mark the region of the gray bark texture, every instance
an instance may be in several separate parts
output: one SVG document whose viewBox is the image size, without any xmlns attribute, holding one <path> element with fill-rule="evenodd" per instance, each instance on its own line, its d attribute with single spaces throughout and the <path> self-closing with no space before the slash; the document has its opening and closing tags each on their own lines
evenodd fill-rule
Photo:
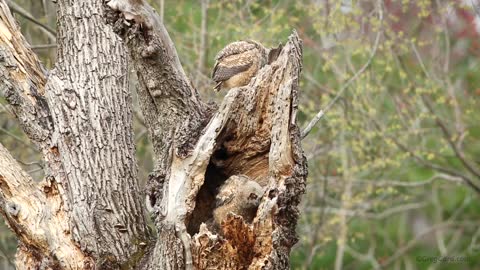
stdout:
<svg viewBox="0 0 480 270">
<path fill-rule="evenodd" d="M 289 251 L 297 240 L 295 229 L 299 213 L 297 206 L 304 191 L 307 168 L 300 141 L 300 133 L 296 120 L 302 52 L 301 43 L 296 32 L 291 35 L 276 59 L 261 69 L 247 86 L 230 89 L 220 105 L 204 103 L 182 68 L 174 46 L 158 14 L 142 0 L 81 1 L 58 0 L 57 61 L 54 70 L 46 71 L 25 42 L 4 0 L 0 0 L 0 74 L 2 92 L 25 132 L 42 153 L 46 164 L 45 178 L 38 184 L 26 173 L 0 144 L 0 201 L 3 217 L 20 239 L 16 260 L 18 269 L 289 269 Z M 264 189 L 253 222 L 231 212 L 217 225 L 212 224 L 216 193 L 225 181 L 235 176 L 257 182 Z M 132 122 L 132 102 L 128 86 L 127 58 L 137 72 L 139 101 L 154 151 L 154 170 L 150 175 L 145 192 L 140 192 L 134 149 Z M 157 233 L 155 238 L 146 225 L 146 209 L 150 209 Z"/>
</svg>

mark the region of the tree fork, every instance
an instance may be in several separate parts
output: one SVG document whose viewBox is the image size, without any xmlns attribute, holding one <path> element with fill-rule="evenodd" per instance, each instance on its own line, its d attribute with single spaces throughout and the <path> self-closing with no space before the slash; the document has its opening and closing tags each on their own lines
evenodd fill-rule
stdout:
<svg viewBox="0 0 480 270">
<path fill-rule="evenodd" d="M 155 168 L 149 183 L 149 198 L 159 235 L 150 259 L 144 261 L 143 270 L 158 267 L 162 269 L 289 269 L 289 250 L 296 242 L 295 228 L 298 216 L 297 206 L 304 191 L 307 172 L 306 162 L 300 142 L 300 131 L 296 124 L 298 85 L 302 54 L 301 43 L 296 32 L 292 34 L 276 60 L 263 68 L 247 86 L 230 90 L 216 112 L 212 115 L 213 108 L 200 100 L 198 93 L 186 77 L 171 40 L 159 17 L 154 10 L 143 1 L 112 0 L 106 3 L 114 11 L 109 16 L 109 22 L 126 43 L 139 78 L 140 84 L 138 91 L 140 102 L 154 150 Z M 241 217 L 231 214 L 221 225 L 221 232 L 213 232 L 203 223 L 207 223 L 214 206 L 214 194 L 202 193 L 204 189 L 214 190 L 232 175 L 245 175 L 258 182 L 266 189 L 253 224 L 246 224 Z"/>
<path fill-rule="evenodd" d="M 21 241 L 17 254 L 17 264 L 25 268 L 93 269 L 288 269 L 290 248 L 298 241 L 295 232 L 300 196 L 304 193 L 307 170 L 296 119 L 302 51 L 297 32 L 293 33 L 274 61 L 263 67 L 247 86 L 231 89 L 219 106 L 204 103 L 183 70 L 173 44 L 159 17 L 152 8 L 142 1 L 108 1 L 106 6 L 93 0 L 79 2 L 58 0 L 58 54 L 56 66 L 48 75 L 22 37 L 4 0 L 0 0 L 3 27 L 0 32 L 1 63 L 3 92 L 26 133 L 42 152 L 46 165 L 46 178 L 38 186 L 22 170 L 4 148 L 0 148 L 0 193 L 2 213 Z M 138 93 L 141 107 L 154 151 L 155 167 L 150 177 L 147 189 L 147 203 L 152 212 L 158 233 L 157 239 L 150 242 L 137 178 L 131 122 L 131 100 L 127 86 L 127 61 L 123 45 L 105 24 L 104 16 L 126 45 L 139 79 Z M 230 177 L 241 175 L 257 182 L 265 189 L 252 224 L 231 212 L 216 229 L 210 224 L 217 188 Z"/>
</svg>

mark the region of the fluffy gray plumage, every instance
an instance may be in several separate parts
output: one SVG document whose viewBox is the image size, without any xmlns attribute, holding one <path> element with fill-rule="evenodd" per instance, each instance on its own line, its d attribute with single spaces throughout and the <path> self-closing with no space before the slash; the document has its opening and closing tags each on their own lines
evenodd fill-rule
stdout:
<svg viewBox="0 0 480 270">
<path fill-rule="evenodd" d="M 231 213 L 242 216 L 246 222 L 252 222 L 264 191 L 262 187 L 256 182 L 252 180 L 248 177 L 243 175 L 234 175 L 227 179 L 224 184 L 220 186 L 216 199 L 216 207 L 214 211 L 214 222 L 218 225 L 224 220 L 228 213 Z"/>
</svg>

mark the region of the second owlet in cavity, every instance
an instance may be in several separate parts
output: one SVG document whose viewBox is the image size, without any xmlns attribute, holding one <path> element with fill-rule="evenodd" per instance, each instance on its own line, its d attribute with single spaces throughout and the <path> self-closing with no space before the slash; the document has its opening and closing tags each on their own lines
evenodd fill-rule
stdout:
<svg viewBox="0 0 480 270">
<path fill-rule="evenodd" d="M 245 41 L 239 41 L 228 44 L 225 48 L 220 51 L 215 58 L 216 62 L 213 71 L 212 76 L 213 80 L 216 84 L 214 88 L 215 92 L 221 89 L 228 89 L 247 85 L 256 74 L 267 62 L 268 55 L 267 50 L 264 46 L 257 42 L 252 40 L 247 40 Z"/>
<path fill-rule="evenodd" d="M 263 194 L 263 188 L 258 183 L 243 175 L 235 175 L 230 177 L 220 187 L 216 199 L 216 207 L 213 213 L 215 223 L 218 227 L 230 212 L 243 217 L 244 221 L 251 223 L 255 217 L 257 209 L 260 203 L 261 198 Z"/>
</svg>

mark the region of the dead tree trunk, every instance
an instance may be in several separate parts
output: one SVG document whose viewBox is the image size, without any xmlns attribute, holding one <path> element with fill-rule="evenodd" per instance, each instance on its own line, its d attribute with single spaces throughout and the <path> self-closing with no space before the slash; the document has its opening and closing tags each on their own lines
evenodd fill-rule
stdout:
<svg viewBox="0 0 480 270">
<path fill-rule="evenodd" d="M 296 124 L 298 85 L 302 53 L 300 41 L 295 31 L 290 37 L 276 60 L 263 67 L 247 86 L 231 89 L 219 106 L 204 103 L 184 72 L 173 44 L 159 17 L 152 8 L 140 0 L 111 0 L 104 6 L 93 0 L 77 2 L 64 0 L 58 2 L 58 59 L 54 70 L 46 73 L 19 33 L 4 1 L 0 0 L 1 10 L 0 48 L 3 92 L 27 134 L 42 152 L 47 164 L 46 178 L 39 187 L 21 169 L 4 148 L 0 146 L 0 186 L 3 215 L 20 240 L 17 262 L 19 269 L 38 267 L 61 269 L 220 269 L 288 269 L 290 248 L 297 242 L 295 231 L 298 215 L 297 205 L 304 191 L 307 168 L 300 142 L 300 131 Z M 150 239 L 138 184 L 131 124 L 131 102 L 127 84 L 126 55 L 128 51 L 139 80 L 138 96 L 154 151 L 155 166 L 146 189 L 147 201 L 158 233 L 156 239 Z M 226 180 L 241 177 L 258 183 L 264 188 L 254 220 L 248 222 L 240 215 L 229 213 L 217 226 L 212 223 L 218 189 Z M 105 18 L 123 40 L 128 50 L 105 23 Z"/>
</svg>

